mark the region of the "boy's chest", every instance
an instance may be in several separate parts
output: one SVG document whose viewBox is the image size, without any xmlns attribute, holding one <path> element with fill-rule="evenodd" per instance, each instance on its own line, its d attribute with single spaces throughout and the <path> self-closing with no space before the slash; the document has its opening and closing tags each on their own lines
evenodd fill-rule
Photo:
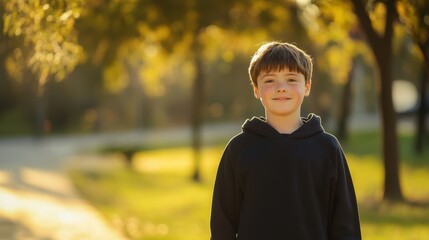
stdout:
<svg viewBox="0 0 429 240">
<path fill-rule="evenodd" d="M 276 141 L 265 142 L 248 150 L 239 160 L 237 168 L 240 181 L 245 188 L 257 188 L 278 187 L 283 188 L 306 187 L 311 186 L 316 187 L 327 182 L 330 175 L 332 166 L 333 159 L 322 149 L 317 146 L 307 142 L 301 141 L 297 141 L 286 139 L 281 139 Z"/>
</svg>

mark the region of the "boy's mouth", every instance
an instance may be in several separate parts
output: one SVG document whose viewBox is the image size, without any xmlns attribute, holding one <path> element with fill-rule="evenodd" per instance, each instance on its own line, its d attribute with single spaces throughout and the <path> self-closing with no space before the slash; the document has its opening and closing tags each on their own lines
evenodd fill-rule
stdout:
<svg viewBox="0 0 429 240">
<path fill-rule="evenodd" d="M 273 100 L 289 100 L 292 98 L 286 97 L 277 97 L 273 98 Z"/>
</svg>

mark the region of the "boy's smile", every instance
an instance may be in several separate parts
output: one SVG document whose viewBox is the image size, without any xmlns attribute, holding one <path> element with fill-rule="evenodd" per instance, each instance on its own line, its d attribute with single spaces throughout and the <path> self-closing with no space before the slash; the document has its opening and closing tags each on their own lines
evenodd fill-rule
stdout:
<svg viewBox="0 0 429 240">
<path fill-rule="evenodd" d="M 268 72 L 262 71 L 260 75 L 258 76 L 257 81 L 258 86 L 254 86 L 254 94 L 256 98 L 260 99 L 265 109 L 267 117 L 274 116 L 300 116 L 300 107 L 305 96 L 308 96 L 311 86 L 311 82 L 310 80 L 306 82 L 303 74 L 297 72 L 291 71 L 286 67 L 278 71 L 272 71 Z"/>
<path fill-rule="evenodd" d="M 275 97 L 271 99 L 277 101 L 283 101 L 290 100 L 293 98 L 287 97 Z"/>
</svg>

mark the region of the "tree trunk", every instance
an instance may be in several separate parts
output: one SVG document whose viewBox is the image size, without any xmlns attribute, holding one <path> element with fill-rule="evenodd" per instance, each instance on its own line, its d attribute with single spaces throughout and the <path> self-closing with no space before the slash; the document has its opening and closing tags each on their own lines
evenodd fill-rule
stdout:
<svg viewBox="0 0 429 240">
<path fill-rule="evenodd" d="M 35 133 L 35 137 L 39 139 L 43 137 L 45 133 L 46 115 L 46 101 L 45 86 L 41 85 L 38 85 L 37 88 L 36 92 L 35 97 L 36 98 L 34 103 L 35 105 L 35 110 L 34 114 L 35 118 L 35 123 L 34 127 Z"/>
<path fill-rule="evenodd" d="M 427 133 L 426 126 L 426 117 L 428 110 L 427 101 L 428 97 L 427 95 L 429 72 L 429 39 L 424 43 L 419 45 L 421 51 L 424 57 L 424 63 L 422 67 L 422 75 L 420 88 L 420 102 L 417 114 L 416 142 L 415 143 L 416 152 L 420 154 L 423 152 L 424 146 L 424 138 Z"/>
<path fill-rule="evenodd" d="M 348 132 L 347 125 L 350 113 L 353 95 L 352 92 L 352 85 L 354 78 L 354 74 L 357 62 L 357 56 L 355 56 L 352 60 L 351 66 L 349 70 L 346 83 L 343 89 L 342 98 L 340 108 L 340 114 L 337 133 L 338 138 L 342 141 L 346 141 L 347 139 Z"/>
<path fill-rule="evenodd" d="M 91 80 L 92 79 L 91 83 L 91 87 L 93 91 L 92 97 L 91 100 L 91 108 L 95 111 L 96 115 L 94 121 L 92 122 L 91 131 L 94 133 L 98 133 L 102 131 L 103 125 L 102 106 L 101 102 L 103 101 L 104 95 L 102 88 L 103 84 L 103 65 L 91 64 L 90 66 L 89 64 L 90 69 L 89 71 Z"/>
<path fill-rule="evenodd" d="M 383 198 L 386 200 L 402 200 L 403 198 L 399 180 L 399 152 L 396 128 L 397 122 L 397 116 L 393 106 L 392 93 L 393 78 L 391 68 L 392 65 L 390 59 L 392 58 L 384 58 L 385 62 L 380 62 L 380 69 L 381 87 L 379 91 L 379 96 L 381 104 L 382 130 L 383 142 L 382 140 L 385 175 L 384 178 L 384 191 Z"/>
<path fill-rule="evenodd" d="M 192 141 L 194 164 L 194 170 L 192 178 L 194 182 L 200 182 L 201 178 L 200 169 L 202 145 L 202 127 L 204 108 L 204 98 L 205 92 L 204 90 L 205 80 L 201 47 L 198 42 L 196 43 L 194 60 L 195 62 L 196 73 L 193 86 L 192 111 L 192 116 L 191 125 L 192 131 Z"/>
<path fill-rule="evenodd" d="M 132 124 L 135 128 L 139 129 L 143 127 L 143 99 L 144 93 L 138 72 L 138 65 L 132 63 L 128 61 L 129 62 L 125 62 L 125 65 L 128 73 L 129 79 L 129 85 L 127 91 L 131 92 L 130 93 L 130 97 L 131 103 L 133 105 L 133 109 Z"/>
<path fill-rule="evenodd" d="M 378 66 L 380 77 L 380 82 L 378 92 L 381 110 L 382 132 L 382 139 L 384 166 L 385 173 L 384 180 L 384 192 L 383 196 L 384 200 L 402 200 L 403 198 L 399 178 L 399 153 L 396 129 L 396 113 L 393 106 L 392 93 L 393 78 L 392 71 L 392 64 L 393 52 L 392 48 L 393 34 L 393 26 L 396 13 L 396 0 L 385 1 L 386 9 L 386 16 L 384 34 L 380 35 L 373 27 L 363 0 L 351 0 L 354 6 L 355 13 L 366 36 L 375 58 Z"/>
</svg>

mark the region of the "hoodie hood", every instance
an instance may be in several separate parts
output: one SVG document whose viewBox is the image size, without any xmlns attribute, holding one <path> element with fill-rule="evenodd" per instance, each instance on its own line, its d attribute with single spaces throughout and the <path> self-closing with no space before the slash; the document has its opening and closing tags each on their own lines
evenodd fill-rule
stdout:
<svg viewBox="0 0 429 240">
<path fill-rule="evenodd" d="M 324 131 L 322 126 L 320 117 L 314 114 L 310 114 L 306 117 L 301 118 L 304 124 L 294 132 L 290 134 L 282 134 L 280 133 L 270 125 L 266 121 L 264 117 L 254 117 L 251 119 L 246 120 L 242 127 L 243 132 L 251 133 L 261 135 L 268 138 L 280 138 L 285 136 L 290 138 L 297 139 L 306 138 Z"/>
</svg>

